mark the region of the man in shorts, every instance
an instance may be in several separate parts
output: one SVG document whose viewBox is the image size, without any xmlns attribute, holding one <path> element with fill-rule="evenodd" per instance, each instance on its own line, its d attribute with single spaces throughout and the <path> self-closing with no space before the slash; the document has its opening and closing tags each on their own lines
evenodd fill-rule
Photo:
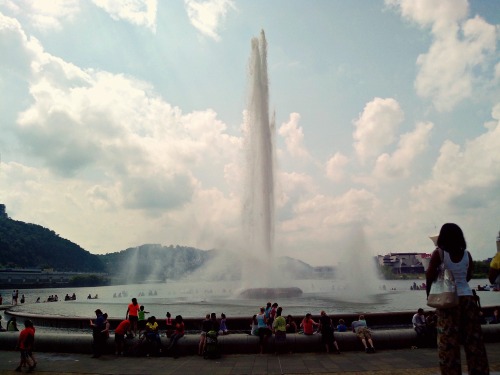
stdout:
<svg viewBox="0 0 500 375">
<path fill-rule="evenodd" d="M 370 330 L 368 329 L 364 315 L 360 315 L 357 321 L 352 321 L 352 329 L 353 331 L 361 341 L 365 349 L 365 353 L 374 353 L 375 351 L 373 342 Z M 367 342 L 370 346 L 368 348 Z"/>
</svg>

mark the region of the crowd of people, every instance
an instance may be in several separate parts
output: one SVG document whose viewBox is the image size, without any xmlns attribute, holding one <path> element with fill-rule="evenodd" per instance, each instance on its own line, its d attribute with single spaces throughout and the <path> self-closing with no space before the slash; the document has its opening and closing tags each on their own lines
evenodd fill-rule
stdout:
<svg viewBox="0 0 500 375">
<path fill-rule="evenodd" d="M 281 351 L 289 352 L 287 345 L 287 334 L 296 333 L 307 335 L 321 334 L 325 353 L 334 352 L 340 354 L 340 348 L 335 338 L 334 331 L 345 332 L 348 328 L 343 319 L 339 319 L 337 326 L 324 310 L 320 312 L 319 322 L 315 321 L 310 313 L 306 314 L 298 325 L 291 315 L 283 316 L 283 308 L 276 303 L 268 302 L 266 307 L 261 307 L 260 312 L 251 317 L 249 335 L 259 336 L 260 353 L 264 353 L 268 339 L 274 335 L 276 352 Z M 165 330 L 164 334 L 170 341 L 168 346 L 164 346 L 160 337 L 159 325 L 156 316 L 145 317 L 149 312 L 145 310 L 145 306 L 139 304 L 137 298 L 132 298 L 125 314 L 125 319 L 121 321 L 115 329 L 115 355 L 124 355 L 127 348 L 127 339 L 139 337 L 139 344 L 148 347 L 145 354 L 170 355 L 177 359 L 177 349 L 178 343 L 185 333 L 185 327 L 182 315 L 177 315 L 174 320 L 168 311 L 165 318 Z M 207 343 L 217 342 L 217 336 L 230 334 L 226 313 L 221 313 L 219 317 L 214 313 L 208 313 L 200 324 L 200 335 L 198 350 L 198 355 L 207 355 Z M 94 359 L 102 355 L 105 343 L 109 336 L 110 329 L 106 314 L 98 308 L 95 312 L 96 319 L 90 321 L 93 337 Z M 357 321 L 352 322 L 352 331 L 358 336 L 365 347 L 367 354 L 375 351 L 370 331 L 362 314 Z M 135 348 L 130 344 L 129 350 Z"/>
</svg>

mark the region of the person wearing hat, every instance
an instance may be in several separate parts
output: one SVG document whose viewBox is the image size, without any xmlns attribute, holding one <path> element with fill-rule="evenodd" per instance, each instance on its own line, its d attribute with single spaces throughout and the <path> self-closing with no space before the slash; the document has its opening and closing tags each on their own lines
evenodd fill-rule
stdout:
<svg viewBox="0 0 500 375">
<path fill-rule="evenodd" d="M 106 337 L 104 332 L 106 328 L 105 325 L 105 319 L 101 310 L 95 310 L 96 318 L 94 322 L 90 319 L 90 326 L 92 327 L 93 343 L 92 348 L 93 346 L 93 354 L 92 358 L 97 358 L 101 356 L 103 352 L 104 348 L 105 339 Z"/>
</svg>

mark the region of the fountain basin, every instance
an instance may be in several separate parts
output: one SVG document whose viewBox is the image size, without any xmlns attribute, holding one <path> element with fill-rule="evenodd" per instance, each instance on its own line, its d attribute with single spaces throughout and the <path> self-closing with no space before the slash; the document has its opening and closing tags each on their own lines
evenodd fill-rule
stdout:
<svg viewBox="0 0 500 375">
<path fill-rule="evenodd" d="M 250 288 L 242 291 L 239 295 L 241 298 L 260 299 L 264 298 L 268 299 L 272 298 L 274 299 L 281 298 L 285 298 L 300 297 L 303 293 L 301 289 L 297 287 L 285 287 L 281 288 Z"/>
</svg>

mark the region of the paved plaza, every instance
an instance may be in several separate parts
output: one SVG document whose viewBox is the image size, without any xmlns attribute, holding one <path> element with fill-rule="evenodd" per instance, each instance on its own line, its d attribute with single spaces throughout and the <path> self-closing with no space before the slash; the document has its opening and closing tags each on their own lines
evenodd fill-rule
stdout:
<svg viewBox="0 0 500 375">
<path fill-rule="evenodd" d="M 374 354 L 367 354 L 363 352 L 347 352 L 340 354 L 308 353 L 276 355 L 270 354 L 258 355 L 254 354 L 228 355 L 216 360 L 206 360 L 197 356 L 188 356 L 175 359 L 167 357 L 157 358 L 139 357 L 119 357 L 112 355 L 106 355 L 97 359 L 90 358 L 90 355 L 78 354 L 64 354 L 39 352 L 35 353 L 39 364 L 33 373 L 48 374 L 161 374 L 198 375 L 288 374 L 339 374 L 416 375 L 439 374 L 436 349 L 419 348 L 395 350 L 378 351 Z M 14 370 L 19 360 L 19 353 L 14 351 L 0 351 L 0 374 L 17 374 Z M 500 343 L 486 344 L 492 375 L 500 375 Z M 465 356 L 462 350 L 462 362 Z"/>
</svg>

